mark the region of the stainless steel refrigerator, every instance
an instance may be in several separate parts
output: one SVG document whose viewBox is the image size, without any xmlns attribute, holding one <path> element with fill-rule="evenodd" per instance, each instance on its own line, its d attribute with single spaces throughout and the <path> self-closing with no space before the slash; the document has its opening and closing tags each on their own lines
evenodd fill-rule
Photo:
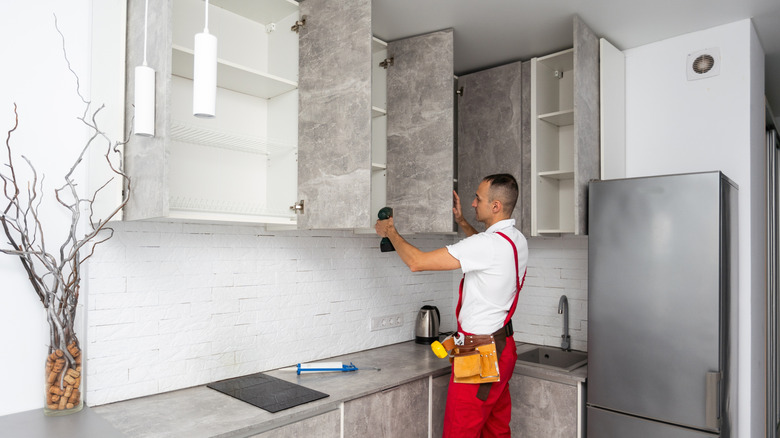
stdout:
<svg viewBox="0 0 780 438">
<path fill-rule="evenodd" d="M 736 409 L 736 376 L 737 218 L 737 186 L 719 171 L 591 182 L 589 186 L 587 431 L 589 438 L 633 437 L 652 438 L 677 438 L 730 437 L 732 416 Z"/>
</svg>

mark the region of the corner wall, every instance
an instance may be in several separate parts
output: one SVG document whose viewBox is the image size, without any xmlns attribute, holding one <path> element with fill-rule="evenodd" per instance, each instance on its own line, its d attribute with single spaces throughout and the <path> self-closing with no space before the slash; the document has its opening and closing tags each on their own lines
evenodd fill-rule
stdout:
<svg viewBox="0 0 780 438">
<path fill-rule="evenodd" d="M 751 432 L 763 431 L 763 402 L 762 367 L 764 337 L 756 328 L 760 323 L 764 293 L 765 240 L 763 182 L 763 168 L 756 165 L 764 153 L 763 136 L 763 52 L 758 45 L 750 19 L 737 22 L 626 50 L 626 171 L 627 177 L 720 170 L 739 185 L 739 341 L 738 398 L 732 432 L 737 436 L 760 436 Z M 719 46 L 722 60 L 720 76 L 692 81 L 687 81 L 685 70 L 687 53 Z"/>
</svg>

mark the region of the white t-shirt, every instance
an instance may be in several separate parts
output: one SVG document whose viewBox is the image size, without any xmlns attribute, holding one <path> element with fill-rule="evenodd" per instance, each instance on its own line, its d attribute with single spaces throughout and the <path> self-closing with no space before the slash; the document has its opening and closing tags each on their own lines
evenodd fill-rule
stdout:
<svg viewBox="0 0 780 438">
<path fill-rule="evenodd" d="M 475 334 L 491 334 L 502 327 L 514 300 L 518 270 L 521 283 L 526 269 L 528 258 L 528 248 L 526 239 L 521 232 L 514 227 L 515 219 L 507 219 L 495 223 L 484 232 L 473 235 L 454 244 L 446 246 L 448 252 L 460 262 L 462 271 L 465 275 L 463 287 L 462 303 L 458 319 L 464 332 Z M 495 233 L 500 231 L 513 241 L 517 249 L 518 263 L 516 272 L 513 247 L 506 239 Z"/>
</svg>

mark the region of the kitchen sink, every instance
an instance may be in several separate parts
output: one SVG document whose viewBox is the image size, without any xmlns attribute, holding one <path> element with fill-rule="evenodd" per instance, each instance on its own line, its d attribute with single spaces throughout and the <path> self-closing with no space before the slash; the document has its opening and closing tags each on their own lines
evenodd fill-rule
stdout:
<svg viewBox="0 0 780 438">
<path fill-rule="evenodd" d="M 587 353 L 579 351 L 565 351 L 559 348 L 553 347 L 544 347 L 540 346 L 519 354 L 518 355 L 518 361 L 528 364 L 542 367 L 566 371 L 571 371 L 587 363 Z"/>
</svg>

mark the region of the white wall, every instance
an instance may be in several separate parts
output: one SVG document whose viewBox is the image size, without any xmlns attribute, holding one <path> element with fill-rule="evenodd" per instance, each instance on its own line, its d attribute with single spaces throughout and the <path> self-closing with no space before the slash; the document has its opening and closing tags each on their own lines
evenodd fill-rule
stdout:
<svg viewBox="0 0 780 438">
<path fill-rule="evenodd" d="M 394 253 L 381 253 L 377 236 L 331 231 L 266 232 L 262 226 L 169 223 L 157 222 L 128 222 L 115 225 L 116 236 L 100 248 L 89 268 L 88 391 L 85 399 L 90 406 L 173 390 L 413 339 L 416 313 L 425 304 L 437 305 L 442 315 L 442 329 L 453 330 L 455 305 L 452 272 L 411 273 Z M 370 317 L 403 313 L 403 327 L 370 332 Z M 430 251 L 452 242 L 452 236 L 410 237 L 411 243 Z"/>
<path fill-rule="evenodd" d="M 4 59 L 0 84 L 0 124 L 3 142 L 2 163 L 7 163 L 5 146 L 6 132 L 14 126 L 13 103 L 18 105 L 19 127 L 12 137 L 11 143 L 16 153 L 26 155 L 34 164 L 38 172 L 46 175 L 45 187 L 48 195 L 63 183 L 62 176 L 67 172 L 84 143 L 86 132 L 76 117 L 84 111 L 76 92 L 75 80 L 65 64 L 60 37 L 55 30 L 53 13 L 57 15 L 60 28 L 65 35 L 70 62 L 85 84 L 90 84 L 90 1 L 48 1 L 30 2 L 3 2 L 0 14 L 0 59 Z M 0 405 L 0 415 L 42 407 L 44 360 L 48 343 L 48 330 L 42 305 L 30 285 L 18 259 L 0 253 L 0 294 L 4 298 L 0 310 L 0 332 L 4 333 L 5 353 L 0 370 L 6 377 L 6 395 Z M 41 208 L 48 248 L 56 252 L 64 237 L 69 219 L 50 197 Z M 17 155 L 14 162 L 21 170 L 23 162 Z M 5 208 L 4 198 L 0 196 L 0 205 Z M 89 85 L 81 90 L 88 95 Z M 0 240 L 5 245 L 5 235 Z"/>
<path fill-rule="evenodd" d="M 317 231 L 266 232 L 261 226 L 134 222 L 116 224 L 116 236 L 100 249 L 89 267 L 88 352 L 88 405 L 96 405 L 203 384 L 218 380 L 411 340 L 416 313 L 423 304 L 437 304 L 442 315 L 442 331 L 455 330 L 454 311 L 460 272 L 411 273 L 394 253 L 380 253 L 376 236 L 355 235 L 349 232 Z M 559 346 L 563 317 L 557 314 L 558 299 L 563 293 L 570 297 L 572 348 L 586 349 L 587 238 L 531 239 L 528 273 L 514 320 L 517 340 Z M 403 313 L 403 328 L 369 332 L 370 317 Z M 410 242 L 427 251 L 453 242 L 452 236 L 409 237 Z"/>
<path fill-rule="evenodd" d="M 763 167 L 761 163 L 764 152 L 763 131 L 763 54 L 749 19 L 703 31 L 692 33 L 625 51 L 627 83 L 626 88 L 627 109 L 626 172 L 628 177 L 716 170 L 721 170 L 739 186 L 739 368 L 738 434 L 743 437 L 763 435 L 763 335 L 758 328 L 763 312 L 761 305 L 764 295 L 764 228 Z M 684 71 L 687 53 L 719 46 L 722 59 L 720 76 L 689 82 Z"/>
</svg>

